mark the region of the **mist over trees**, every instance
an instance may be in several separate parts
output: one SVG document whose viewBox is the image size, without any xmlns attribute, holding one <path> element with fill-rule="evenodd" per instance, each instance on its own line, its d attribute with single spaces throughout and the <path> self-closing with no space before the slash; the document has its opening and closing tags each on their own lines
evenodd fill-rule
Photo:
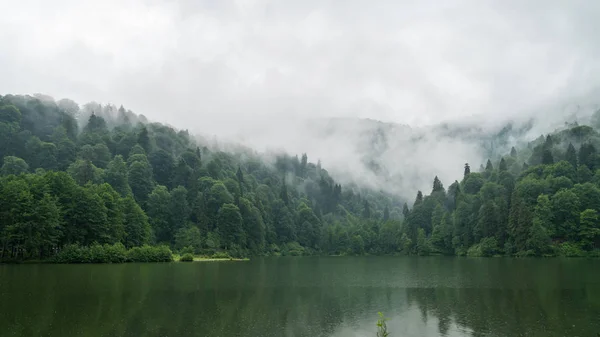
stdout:
<svg viewBox="0 0 600 337">
<path fill-rule="evenodd" d="M 81 107 L 69 100 L 54 101 L 48 98 L 7 95 L 0 98 L 0 218 L 0 255 L 2 259 L 32 259 L 52 257 L 68 245 L 122 244 L 127 248 L 165 243 L 177 251 L 183 250 L 206 254 L 224 250 L 235 256 L 258 255 L 357 254 L 436 254 L 486 256 L 499 255 L 591 255 L 600 247 L 600 177 L 600 136 L 596 130 L 600 125 L 570 125 L 500 155 L 494 155 L 477 171 L 478 163 L 465 164 L 461 179 L 449 183 L 432 176 L 431 190 L 416 192 L 415 199 L 408 201 L 388 193 L 336 181 L 320 163 L 309 162 L 310 154 L 295 156 L 283 154 L 268 158 L 241 146 L 224 152 L 192 138 L 187 131 L 152 122 L 121 107 L 91 103 Z M 494 142 L 507 146 L 505 135 L 498 135 Z"/>
<path fill-rule="evenodd" d="M 402 202 L 391 195 L 354 186 L 342 187 L 320 165 L 309 162 L 307 153 L 300 156 L 280 155 L 270 161 L 241 146 L 233 152 L 223 152 L 196 142 L 187 131 L 148 121 L 124 109 L 91 103 L 79 108 L 73 101 L 63 100 L 56 102 L 35 97 L 6 95 L 0 98 L 0 136 L 4 140 L 1 144 L 0 215 L 4 220 L 0 225 L 1 255 L 6 259 L 48 258 L 70 244 L 82 245 L 122 243 L 128 248 L 149 244 L 167 244 L 177 250 L 185 248 L 204 254 L 226 249 L 231 255 L 342 253 L 352 251 L 360 253 L 375 246 L 380 219 L 384 216 L 399 228 Z M 364 230 L 369 240 L 357 239 Z M 352 248 L 351 241 L 361 246 Z"/>
</svg>

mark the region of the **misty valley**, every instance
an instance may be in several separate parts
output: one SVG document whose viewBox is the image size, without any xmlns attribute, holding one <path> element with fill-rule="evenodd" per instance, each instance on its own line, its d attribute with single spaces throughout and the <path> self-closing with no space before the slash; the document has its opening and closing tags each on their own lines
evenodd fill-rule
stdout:
<svg viewBox="0 0 600 337">
<path fill-rule="evenodd" d="M 376 323 L 382 311 L 390 336 L 591 336 L 600 331 L 600 274 L 597 265 L 600 254 L 600 110 L 582 122 L 570 121 L 534 139 L 514 141 L 525 132 L 510 125 L 468 141 L 484 146 L 490 158 L 462 165 L 454 181 L 443 181 L 437 176 L 429 177 L 428 190 L 399 191 L 403 177 L 387 177 L 387 189 L 328 170 L 326 157 L 312 161 L 310 153 L 262 152 L 237 143 L 211 141 L 109 104 L 90 103 L 80 106 L 69 98 L 56 101 L 48 96 L 0 95 L 0 101 L 0 275 L 0 336 L 371 336 L 384 335 Z M 368 159 L 370 174 L 383 176 L 382 160 Z M 390 139 L 397 128 L 390 132 L 380 129 L 368 139 Z M 446 137 L 464 137 L 465 132 L 445 126 Z"/>
</svg>

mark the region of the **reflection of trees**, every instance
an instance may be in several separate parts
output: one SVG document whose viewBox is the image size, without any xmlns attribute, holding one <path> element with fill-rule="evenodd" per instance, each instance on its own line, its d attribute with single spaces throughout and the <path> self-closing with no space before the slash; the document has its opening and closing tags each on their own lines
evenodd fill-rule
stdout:
<svg viewBox="0 0 600 337">
<path fill-rule="evenodd" d="M 474 336 L 595 336 L 600 330 L 600 295 L 597 281 L 600 277 L 600 270 L 592 267 L 592 261 L 574 260 L 563 263 L 547 263 L 538 260 L 540 265 L 518 263 L 513 273 L 501 275 L 490 268 L 479 270 L 496 280 L 486 287 L 449 288 L 445 287 L 431 288 L 407 288 L 407 296 L 409 303 L 418 307 L 425 321 L 429 314 L 438 318 L 440 334 L 447 335 L 452 322 L 473 332 Z M 478 271 L 471 275 L 476 278 Z M 526 272 L 524 268 L 534 268 Z M 497 288 L 492 283 L 498 283 Z"/>
<path fill-rule="evenodd" d="M 306 258 L 274 260 L 267 265 L 259 261 L 247 266 L 242 263 L 85 265 L 48 265 L 26 266 L 13 277 L 24 282 L 0 283 L 0 317 L 1 335 L 62 336 L 210 336 L 328 336 L 342 323 L 354 322 L 367 315 L 374 315 L 383 306 L 390 308 L 393 295 L 403 292 L 365 285 L 360 279 L 355 286 L 340 282 L 344 275 L 332 279 L 322 275 L 319 264 Z M 6 266 L 14 271 L 22 266 Z M 0 273 L 7 280 L 12 276 Z"/>
<path fill-rule="evenodd" d="M 0 336 L 252 336 L 276 337 L 283 336 L 328 336 L 344 327 L 359 330 L 374 327 L 377 312 L 382 310 L 390 319 L 392 336 L 403 329 L 424 324 L 409 318 L 417 309 L 428 326 L 438 326 L 441 335 L 452 335 L 457 326 L 478 336 L 593 336 L 600 331 L 600 302 L 598 261 L 586 260 L 435 259 L 356 258 L 352 259 L 284 258 L 237 263 L 82 265 L 44 265 L 0 266 Z"/>
</svg>

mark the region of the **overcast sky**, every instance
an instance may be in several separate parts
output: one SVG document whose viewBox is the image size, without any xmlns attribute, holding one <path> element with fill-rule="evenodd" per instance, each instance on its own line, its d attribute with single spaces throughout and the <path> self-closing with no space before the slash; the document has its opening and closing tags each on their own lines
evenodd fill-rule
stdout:
<svg viewBox="0 0 600 337">
<path fill-rule="evenodd" d="M 294 117 L 362 117 L 419 125 L 476 114 L 508 114 L 531 109 L 543 104 L 573 100 L 597 89 L 600 66 L 600 40 L 597 36 L 600 1 L 487 1 L 483 0 L 413 1 L 299 0 L 295 1 L 149 0 L 37 0 L 0 0 L 0 93 L 45 93 L 57 99 L 67 97 L 82 103 L 93 100 L 121 104 L 154 120 L 165 121 L 177 126 L 218 134 L 230 127 L 267 118 L 290 119 Z M 228 126 L 223 123 L 233 117 L 237 122 Z"/>
</svg>

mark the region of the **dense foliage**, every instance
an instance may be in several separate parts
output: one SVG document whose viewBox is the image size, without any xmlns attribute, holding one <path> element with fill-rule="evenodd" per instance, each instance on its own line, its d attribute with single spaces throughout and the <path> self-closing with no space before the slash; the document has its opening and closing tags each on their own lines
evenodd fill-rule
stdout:
<svg viewBox="0 0 600 337">
<path fill-rule="evenodd" d="M 0 219 L 0 259 L 43 259 L 75 252 L 89 261 L 87 251 L 122 244 L 125 250 L 146 245 L 166 244 L 179 252 L 185 249 L 204 254 L 227 251 L 233 256 L 268 254 L 298 255 L 320 253 L 330 254 L 375 252 L 389 239 L 385 232 L 400 229 L 401 203 L 398 199 L 379 192 L 358 189 L 355 185 L 342 188 L 319 164 L 310 163 L 306 154 L 300 157 L 284 155 L 265 157 L 239 146 L 226 152 L 195 141 L 189 134 L 159 123 L 152 123 L 124 108 L 90 103 L 81 107 L 69 100 L 54 101 L 46 97 L 16 96 L 0 96 Z"/>
<path fill-rule="evenodd" d="M 113 263 L 136 262 L 171 262 L 173 259 L 172 251 L 166 246 L 151 246 L 145 245 L 141 247 L 134 247 L 128 250 L 120 243 L 116 243 L 112 245 L 106 244 L 102 245 L 96 244 L 81 247 L 75 244 L 66 246 L 57 254 L 52 259 L 53 262 L 62 263 Z"/>
<path fill-rule="evenodd" d="M 152 123 L 124 108 L 90 103 L 81 107 L 69 100 L 54 101 L 46 97 L 6 95 L 0 98 L 0 243 L 0 259 L 41 259 L 62 255 L 65 249 L 96 249 L 122 244 L 125 249 L 164 244 L 179 252 L 210 255 L 224 251 L 235 257 L 247 255 L 366 254 L 435 254 L 489 256 L 502 254 L 526 256 L 560 255 L 581 256 L 596 254 L 600 244 L 600 154 L 600 137 L 592 126 L 571 125 L 493 160 L 476 172 L 466 165 L 463 179 L 445 188 L 438 178 L 434 179 L 431 193 L 425 196 L 419 191 L 411 208 L 393 195 L 336 183 L 319 163 L 310 163 L 307 156 L 262 156 L 242 147 L 232 147 L 227 151 L 195 141 L 188 133 L 159 123 Z"/>
<path fill-rule="evenodd" d="M 501 254 L 524 256 L 544 256 L 548 255 L 579 256 L 599 255 L 597 250 L 600 246 L 600 223 L 598 215 L 600 211 L 600 156 L 597 151 L 600 145 L 600 135 L 590 126 L 571 125 L 550 135 L 537 139 L 519 153 L 515 148 L 494 163 L 490 159 L 480 172 L 471 172 L 469 165 L 465 165 L 464 177 L 460 182 L 456 181 L 446 191 L 438 179 L 434 179 L 432 193 L 425 197 L 419 192 L 411 210 L 406 212 L 406 220 L 403 232 L 411 252 L 422 255 L 435 253 L 480 256 L 491 256 Z"/>
</svg>

